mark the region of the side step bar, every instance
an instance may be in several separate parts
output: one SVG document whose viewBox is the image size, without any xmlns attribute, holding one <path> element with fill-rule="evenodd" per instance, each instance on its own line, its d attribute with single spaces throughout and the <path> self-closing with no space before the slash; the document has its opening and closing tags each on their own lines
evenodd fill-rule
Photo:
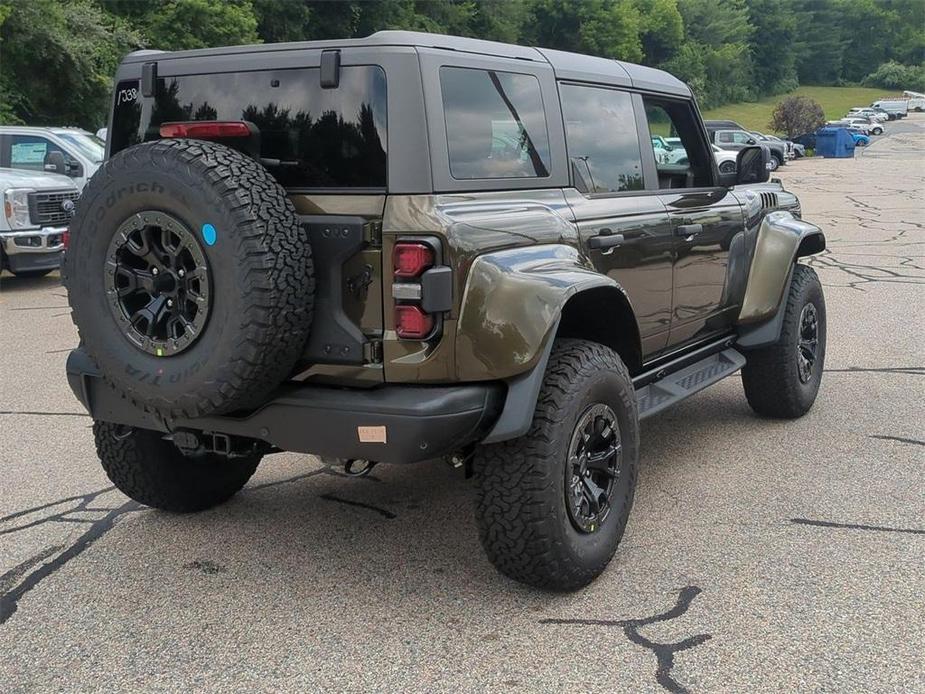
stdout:
<svg viewBox="0 0 925 694">
<path fill-rule="evenodd" d="M 746 362 L 745 357 L 734 348 L 727 348 L 671 373 L 636 390 L 639 418 L 641 420 L 658 413 L 717 382 L 742 368 Z"/>
</svg>

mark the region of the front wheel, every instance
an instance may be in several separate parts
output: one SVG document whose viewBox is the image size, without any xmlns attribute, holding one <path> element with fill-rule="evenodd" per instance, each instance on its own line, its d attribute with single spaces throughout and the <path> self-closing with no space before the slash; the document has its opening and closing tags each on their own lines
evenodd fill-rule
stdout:
<svg viewBox="0 0 925 694">
<path fill-rule="evenodd" d="M 779 309 L 785 311 L 781 333 L 777 342 L 770 346 L 746 352 L 747 363 L 742 370 L 742 380 L 747 400 L 754 411 L 760 415 L 777 418 L 797 418 L 803 416 L 813 405 L 821 383 L 826 349 L 826 311 L 822 286 L 814 270 L 798 263 L 794 268 L 790 289 L 784 306 Z"/>
<path fill-rule="evenodd" d="M 781 159 L 776 155 L 771 155 L 769 163 L 769 169 L 772 171 L 776 171 L 782 164 Z"/>
<path fill-rule="evenodd" d="M 529 585 L 554 590 L 574 590 L 586 585 L 603 572 L 610 561 L 625 530 L 632 503 L 637 475 L 639 431 L 636 397 L 627 368 L 616 353 L 598 343 L 564 338 L 555 342 L 529 432 L 520 439 L 478 447 L 474 460 L 477 487 L 476 510 L 481 542 L 490 560 L 503 574 Z"/>
<path fill-rule="evenodd" d="M 262 456 L 255 454 L 237 457 L 228 457 L 212 453 L 194 456 L 186 456 L 160 432 L 96 421 L 93 428 L 97 452 L 107 476 L 122 493 L 139 503 L 163 510 L 184 513 L 204 510 L 225 502 L 243 487 L 254 473 Z"/>
</svg>

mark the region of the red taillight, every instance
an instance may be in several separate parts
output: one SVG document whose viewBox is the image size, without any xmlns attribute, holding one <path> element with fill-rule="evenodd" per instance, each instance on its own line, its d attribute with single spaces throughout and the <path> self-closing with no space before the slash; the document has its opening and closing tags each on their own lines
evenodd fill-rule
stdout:
<svg viewBox="0 0 925 694">
<path fill-rule="evenodd" d="M 65 229 L 62 235 L 61 240 L 65 251 L 69 248 L 70 235 L 69 229 Z"/>
<path fill-rule="evenodd" d="M 195 121 L 193 122 L 171 122 L 162 124 L 159 130 L 161 137 L 170 138 L 219 139 L 221 138 L 248 137 L 252 134 L 246 122 L 240 121 Z"/>
<path fill-rule="evenodd" d="M 415 305 L 396 305 L 395 310 L 396 334 L 403 339 L 422 339 L 426 337 L 432 332 L 434 325 L 434 320 L 432 316 L 426 313 L 419 307 Z"/>
<path fill-rule="evenodd" d="M 422 243 L 399 242 L 395 244 L 393 251 L 393 260 L 394 276 L 401 278 L 411 278 L 416 277 L 434 264 L 434 252 L 432 248 Z"/>
</svg>

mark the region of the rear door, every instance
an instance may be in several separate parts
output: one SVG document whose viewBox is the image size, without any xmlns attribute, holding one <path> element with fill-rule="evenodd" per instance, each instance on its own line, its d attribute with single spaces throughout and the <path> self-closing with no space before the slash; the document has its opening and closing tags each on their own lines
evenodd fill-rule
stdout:
<svg viewBox="0 0 925 694">
<path fill-rule="evenodd" d="M 672 310 L 672 269 L 674 240 L 667 212 L 657 195 L 647 195 L 640 134 L 646 127 L 634 105 L 639 96 L 616 88 L 563 83 L 559 87 L 571 173 L 571 187 L 566 190 L 566 196 L 577 222 L 583 246 L 597 269 L 610 276 L 624 288 L 638 321 L 644 358 L 663 349 L 667 344 Z M 653 141 L 646 133 L 645 140 L 651 158 Z"/>
<path fill-rule="evenodd" d="M 680 137 L 688 156 L 685 166 L 665 166 L 656 164 L 657 178 L 652 183 L 657 192 L 657 197 L 667 210 L 674 258 L 669 347 L 698 341 L 729 331 L 744 293 L 746 250 L 743 213 L 737 200 L 726 188 L 716 184 L 716 171 L 712 153 L 692 102 L 644 95 L 645 126 L 652 133 L 668 130 Z M 742 131 L 719 131 L 717 135 L 728 133 L 734 137 Z"/>
</svg>

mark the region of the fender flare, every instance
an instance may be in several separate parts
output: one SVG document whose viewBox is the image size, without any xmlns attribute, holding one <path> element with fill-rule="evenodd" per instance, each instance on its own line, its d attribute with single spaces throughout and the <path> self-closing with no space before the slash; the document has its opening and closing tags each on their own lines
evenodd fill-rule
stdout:
<svg viewBox="0 0 925 694">
<path fill-rule="evenodd" d="M 746 349 L 753 349 L 775 343 L 779 339 L 783 322 L 784 312 L 780 309 L 789 292 L 794 266 L 799 258 L 822 252 L 826 246 L 825 236 L 819 227 L 795 217 L 789 211 L 776 211 L 767 215 L 761 224 L 751 265 L 746 292 L 738 320 L 738 333 L 737 346 Z"/>
<path fill-rule="evenodd" d="M 625 298 L 626 293 L 614 279 L 598 272 L 578 250 L 566 244 L 547 244 L 499 251 L 478 256 L 471 266 L 462 299 L 455 341 L 457 377 L 459 381 L 506 380 L 531 370 L 541 358 L 544 349 L 554 334 L 563 308 L 572 296 L 592 288 L 607 287 L 618 289 Z"/>
<path fill-rule="evenodd" d="M 493 252 L 478 257 L 470 270 L 457 329 L 456 348 L 458 374 L 461 381 L 485 377 L 486 371 L 507 383 L 507 393 L 501 414 L 482 443 L 489 444 L 520 437 L 529 430 L 564 307 L 577 294 L 601 287 L 617 290 L 629 301 L 625 291 L 613 278 L 598 272 L 578 250 L 565 244 L 551 244 Z"/>
<path fill-rule="evenodd" d="M 792 267 L 797 258 L 818 253 L 825 249 L 825 237 L 820 228 L 795 216 L 789 211 L 779 210 L 767 214 L 761 222 L 750 267 L 747 285 L 740 312 L 736 322 L 741 325 L 751 325 L 765 322 L 777 313 L 783 299 Z"/>
</svg>

